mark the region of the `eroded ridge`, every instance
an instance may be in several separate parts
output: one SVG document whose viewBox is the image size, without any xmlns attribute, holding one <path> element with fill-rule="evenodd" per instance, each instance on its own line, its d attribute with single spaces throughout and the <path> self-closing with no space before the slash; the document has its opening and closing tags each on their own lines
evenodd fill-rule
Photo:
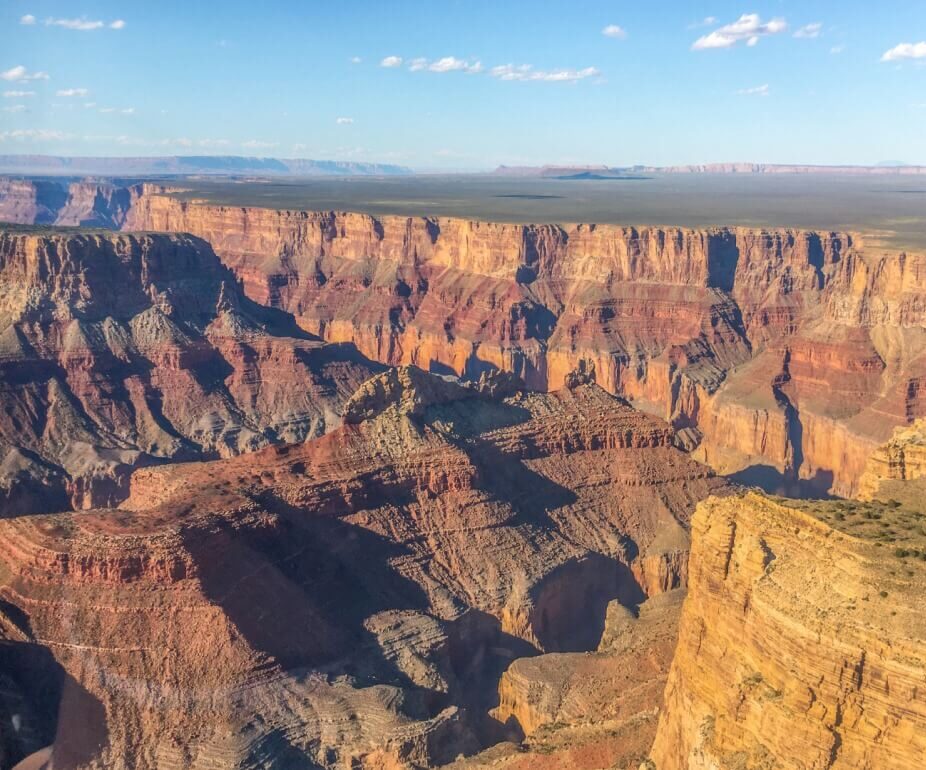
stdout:
<svg viewBox="0 0 926 770">
<path fill-rule="evenodd" d="M 6 648 L 18 651 L 22 677 L 53 669 L 63 697 L 55 748 L 79 767 L 253 767 L 271 756 L 308 756 L 318 767 L 426 768 L 499 741 L 507 729 L 495 713 L 499 679 L 513 659 L 541 653 L 595 650 L 615 611 L 685 585 L 689 516 L 697 501 L 726 484 L 674 447 L 672 429 L 589 383 L 551 394 L 523 393 L 506 381 L 463 387 L 411 369 L 380 375 L 359 391 L 364 415 L 316 440 L 211 462 L 139 469 L 132 477 L 131 494 L 120 509 L 25 517 L 0 522 L 0 597 Z M 78 740 L 67 714 L 69 692 L 90 720 Z"/>
</svg>

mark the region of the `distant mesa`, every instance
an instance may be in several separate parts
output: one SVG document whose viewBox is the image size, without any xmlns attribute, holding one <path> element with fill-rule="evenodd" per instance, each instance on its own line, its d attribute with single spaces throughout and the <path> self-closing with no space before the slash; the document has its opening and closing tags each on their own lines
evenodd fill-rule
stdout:
<svg viewBox="0 0 926 770">
<path fill-rule="evenodd" d="M 285 159 L 231 156 L 98 157 L 74 157 L 39 155 L 1 155 L 0 160 L 0 172 L 19 174 L 132 176 L 143 175 L 178 175 L 205 174 L 212 175 L 257 174 L 264 176 L 361 176 L 404 175 L 412 173 L 410 169 L 398 165 L 342 161 L 301 159 Z"/>
<path fill-rule="evenodd" d="M 518 177 L 522 178 L 533 177 L 548 179 L 616 179 L 639 178 L 641 174 L 838 174 L 843 175 L 892 174 L 917 175 L 926 173 L 926 166 L 909 165 L 899 161 L 882 161 L 874 166 L 852 165 L 831 166 L 823 165 L 740 163 L 724 163 L 666 166 L 637 165 L 625 167 L 608 167 L 603 165 L 587 166 L 500 166 L 492 172 L 492 176 Z"/>
</svg>

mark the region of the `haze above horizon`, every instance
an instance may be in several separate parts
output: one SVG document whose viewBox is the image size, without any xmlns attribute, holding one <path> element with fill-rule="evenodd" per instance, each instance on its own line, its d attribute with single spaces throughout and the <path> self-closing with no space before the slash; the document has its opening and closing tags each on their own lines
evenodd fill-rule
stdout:
<svg viewBox="0 0 926 770">
<path fill-rule="evenodd" d="M 45 153 L 55 155 L 252 155 L 385 162 L 425 170 L 484 170 L 499 165 L 675 165 L 721 161 L 872 165 L 890 158 L 913 164 L 926 162 L 926 5 L 890 0 L 875 8 L 861 0 L 781 0 L 749 5 L 724 0 L 698 5 L 672 0 L 657 9 L 597 1 L 549 2 L 541 9 L 526 0 L 491 2 L 307 3 L 298 11 L 278 0 L 264 3 L 256 18 L 253 5 L 231 0 L 217 10 L 168 0 L 155 6 L 108 1 L 8 0 L 0 12 L 0 153 Z"/>
</svg>

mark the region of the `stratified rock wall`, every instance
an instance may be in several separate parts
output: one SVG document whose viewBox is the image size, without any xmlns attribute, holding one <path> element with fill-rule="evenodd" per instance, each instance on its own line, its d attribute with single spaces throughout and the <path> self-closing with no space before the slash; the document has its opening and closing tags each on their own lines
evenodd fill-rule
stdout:
<svg viewBox="0 0 926 770">
<path fill-rule="evenodd" d="M 693 520 L 689 588 L 652 758 L 657 770 L 864 769 L 915 770 L 926 755 L 926 633 L 921 610 L 926 571 L 914 550 L 883 547 L 885 527 L 909 534 L 921 515 L 886 506 L 875 508 L 846 503 L 805 504 L 812 514 L 752 493 L 701 503 Z"/>
<path fill-rule="evenodd" d="M 0 510 L 6 515 L 112 504 L 125 497 L 130 469 L 157 461 L 236 454 L 274 442 L 304 440 L 337 426 L 342 402 L 372 370 L 358 354 L 314 340 L 282 312 L 258 306 L 243 296 L 232 273 L 220 263 L 208 244 L 191 236 L 34 232 L 0 229 Z"/>
<path fill-rule="evenodd" d="M 496 367 L 516 373 L 534 390 L 560 388 L 565 376 L 582 364 L 594 367 L 598 384 L 671 421 L 716 469 L 787 490 L 853 492 L 869 453 L 890 436 L 891 428 L 926 413 L 921 385 L 926 374 L 926 263 L 920 255 L 869 255 L 851 235 L 784 230 L 645 228 L 585 225 L 508 225 L 443 218 L 372 217 L 360 214 L 227 207 L 180 200 L 149 184 L 142 189 L 125 222 L 128 229 L 190 231 L 210 242 L 254 300 L 292 312 L 302 327 L 330 341 L 350 341 L 373 360 L 471 376 Z"/>
</svg>

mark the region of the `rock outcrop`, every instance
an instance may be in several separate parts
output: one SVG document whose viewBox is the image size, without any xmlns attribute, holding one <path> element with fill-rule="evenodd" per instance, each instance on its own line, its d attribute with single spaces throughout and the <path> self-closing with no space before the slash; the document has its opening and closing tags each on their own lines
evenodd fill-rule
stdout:
<svg viewBox="0 0 926 770">
<path fill-rule="evenodd" d="M 868 254 L 852 235 L 784 230 L 645 228 L 585 225 L 522 226 L 437 218 L 413 218 L 230 207 L 182 200 L 145 185 L 125 221 L 127 229 L 189 231 L 210 242 L 255 301 L 292 312 L 304 329 L 329 341 L 354 343 L 369 358 L 392 365 L 413 364 L 432 371 L 475 377 L 487 369 L 515 372 L 531 389 L 554 390 L 580 365 L 594 371 L 599 385 L 670 421 L 701 460 L 746 481 L 785 491 L 853 493 L 869 454 L 889 437 L 892 429 L 926 413 L 921 385 L 926 375 L 926 328 L 924 324 L 926 257 Z"/>
<path fill-rule="evenodd" d="M 258 448 L 269 443 L 302 441 L 337 426 L 343 401 L 375 369 L 347 346 L 329 346 L 298 328 L 287 314 L 257 305 L 244 297 L 232 273 L 222 266 L 208 244 L 189 236 L 40 231 L 10 227 L 0 230 L 0 509 L 3 515 L 110 505 L 126 497 L 131 469 L 158 461 L 224 456 Z"/>
<path fill-rule="evenodd" d="M 908 498 L 918 494 L 920 501 L 926 500 L 926 420 L 918 419 L 912 425 L 896 429 L 890 440 L 876 450 L 869 459 L 859 483 L 859 498 L 864 500 Z"/>
<path fill-rule="evenodd" d="M 524 655 L 621 648 L 620 610 L 684 585 L 689 516 L 698 500 L 726 485 L 674 446 L 671 428 L 590 384 L 545 395 L 457 386 L 418 371 L 386 372 L 360 388 L 358 419 L 312 441 L 219 460 L 138 469 L 131 478 L 131 494 L 119 509 L 21 517 L 0 521 L 0 650 L 15 651 L 19 678 L 46 676 L 60 705 L 52 754 L 54 768 L 274 768 L 287 761 L 322 768 L 423 768 L 449 761 L 503 738 L 503 727 L 490 718 L 502 670 Z M 567 700 L 570 713 L 602 702 L 594 693 Z M 615 657 L 613 678 L 625 675 Z"/>
<path fill-rule="evenodd" d="M 895 503 L 791 502 L 750 493 L 701 503 L 693 520 L 689 593 L 684 606 L 678 643 L 665 694 L 665 703 L 650 761 L 642 766 L 659 770 L 874 769 L 911 770 L 921 767 L 926 751 L 926 627 L 921 609 L 926 577 L 922 503 L 910 508 Z"/>
</svg>

